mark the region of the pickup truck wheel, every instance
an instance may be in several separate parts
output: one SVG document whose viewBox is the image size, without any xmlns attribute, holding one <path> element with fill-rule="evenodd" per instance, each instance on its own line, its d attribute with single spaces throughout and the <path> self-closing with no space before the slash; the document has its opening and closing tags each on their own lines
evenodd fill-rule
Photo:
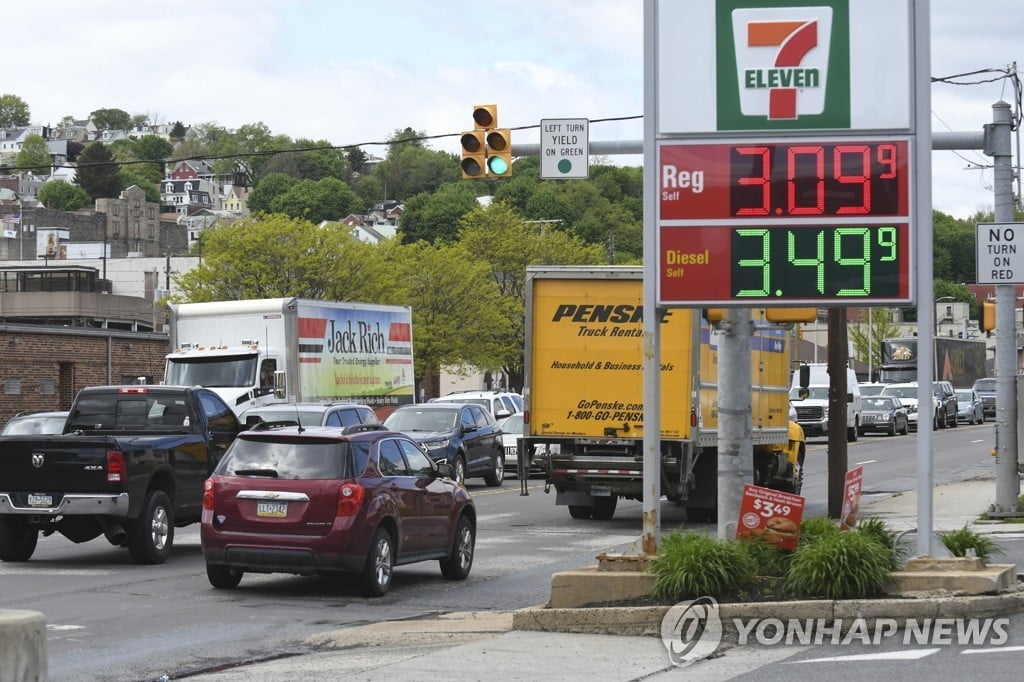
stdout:
<svg viewBox="0 0 1024 682">
<path fill-rule="evenodd" d="M 592 517 L 597 520 L 609 520 L 613 518 L 617 505 L 618 495 L 612 495 L 610 496 L 600 496 L 594 498 L 595 502 L 592 511 Z"/>
<path fill-rule="evenodd" d="M 852 427 L 848 427 L 847 432 L 847 442 L 854 442 L 858 441 L 859 427 L 856 425 Z"/>
<path fill-rule="evenodd" d="M 485 483 L 489 486 L 493 487 L 502 485 L 504 475 L 504 452 L 499 453 L 495 453 L 492 471 L 487 473 L 484 477 Z"/>
<path fill-rule="evenodd" d="M 38 538 L 38 531 L 30 527 L 26 519 L 14 517 L 0 517 L 0 560 L 11 562 L 23 562 L 30 559 L 36 547 Z"/>
<path fill-rule="evenodd" d="M 223 589 L 232 589 L 238 586 L 243 576 L 243 570 L 236 568 L 215 564 L 206 563 L 206 572 L 210 583 L 214 588 Z"/>
<path fill-rule="evenodd" d="M 585 505 L 568 505 L 570 516 L 574 519 L 588 519 L 592 516 L 593 507 Z"/>
<path fill-rule="evenodd" d="M 173 509 L 169 498 L 163 491 L 155 490 L 147 494 L 140 517 L 128 525 L 128 547 L 133 560 L 140 564 L 163 564 L 169 555 L 173 540 L 174 526 Z"/>
<path fill-rule="evenodd" d="M 458 521 L 452 546 L 447 557 L 439 561 L 443 577 L 449 580 L 465 580 L 468 576 L 472 566 L 475 543 L 475 533 L 472 522 L 464 514 Z"/>
<path fill-rule="evenodd" d="M 387 591 L 391 583 L 394 563 L 394 550 L 391 536 L 385 528 L 378 528 L 371 543 L 366 560 L 360 578 L 359 589 L 364 596 L 373 597 L 383 596 Z"/>
</svg>

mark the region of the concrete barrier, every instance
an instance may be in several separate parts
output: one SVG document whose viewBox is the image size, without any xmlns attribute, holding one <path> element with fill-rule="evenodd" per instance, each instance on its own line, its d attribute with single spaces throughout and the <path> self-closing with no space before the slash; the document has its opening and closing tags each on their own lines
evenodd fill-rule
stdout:
<svg viewBox="0 0 1024 682">
<path fill-rule="evenodd" d="M 46 623 L 44 615 L 40 612 L 24 610 L 0 609 L 0 680 L 7 682 L 44 682 L 48 679 L 46 645 Z"/>
</svg>

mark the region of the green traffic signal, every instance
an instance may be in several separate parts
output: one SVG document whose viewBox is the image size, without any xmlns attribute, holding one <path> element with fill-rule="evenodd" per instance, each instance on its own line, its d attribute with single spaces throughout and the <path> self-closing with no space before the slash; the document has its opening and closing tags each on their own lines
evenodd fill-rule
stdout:
<svg viewBox="0 0 1024 682">
<path fill-rule="evenodd" d="M 487 162 L 489 173 L 498 176 L 503 176 L 507 174 L 509 170 L 509 165 L 505 158 L 498 156 L 491 156 L 493 157 L 488 157 Z"/>
</svg>

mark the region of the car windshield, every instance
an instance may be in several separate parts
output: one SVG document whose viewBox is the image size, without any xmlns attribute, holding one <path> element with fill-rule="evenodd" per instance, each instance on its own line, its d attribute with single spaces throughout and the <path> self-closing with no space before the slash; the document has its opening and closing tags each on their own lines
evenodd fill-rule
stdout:
<svg viewBox="0 0 1024 682">
<path fill-rule="evenodd" d="M 908 398 L 917 399 L 917 387 L 896 387 L 888 386 L 882 392 L 887 395 L 892 395 L 901 398 Z"/>
<path fill-rule="evenodd" d="M 506 433 L 523 433 L 524 429 L 523 417 L 523 413 L 516 413 L 504 419 L 500 424 L 501 430 Z"/>
<path fill-rule="evenodd" d="M 892 399 L 881 397 L 871 397 L 863 399 L 864 405 L 869 408 L 884 410 L 889 410 L 893 408 Z"/>
<path fill-rule="evenodd" d="M 976 390 L 983 391 L 996 391 L 996 380 L 989 378 L 987 379 L 983 379 L 977 380 L 974 386 Z"/>
<path fill-rule="evenodd" d="M 974 398 L 973 397 L 973 391 L 968 389 L 966 390 L 957 390 L 956 394 L 958 402 L 972 402 Z"/>
<path fill-rule="evenodd" d="M 820 386 L 814 386 L 807 389 L 808 392 L 807 399 L 822 400 L 828 400 L 828 387 Z M 797 388 L 793 388 L 790 393 L 790 400 L 802 400 L 799 393 L 801 389 Z"/>
<path fill-rule="evenodd" d="M 384 424 L 389 430 L 404 432 L 415 431 L 435 432 L 452 430 L 456 425 L 459 413 L 459 409 L 433 409 L 427 410 L 405 409 L 396 411 L 387 417 Z"/>
<path fill-rule="evenodd" d="M 355 444 L 334 439 L 265 437 L 255 438 L 237 438 L 232 444 L 217 468 L 216 473 L 227 475 L 266 477 L 295 480 L 337 479 L 352 478 L 361 474 L 366 465 L 367 453 L 365 442 Z"/>
<path fill-rule="evenodd" d="M 862 396 L 876 395 L 880 394 L 884 387 L 884 385 L 860 385 L 860 392 Z"/>
</svg>

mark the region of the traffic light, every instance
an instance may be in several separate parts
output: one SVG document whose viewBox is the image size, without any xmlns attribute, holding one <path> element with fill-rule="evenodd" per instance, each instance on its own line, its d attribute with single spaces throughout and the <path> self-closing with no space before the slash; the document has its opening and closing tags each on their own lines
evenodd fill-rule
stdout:
<svg viewBox="0 0 1024 682">
<path fill-rule="evenodd" d="M 509 177 L 512 173 L 511 150 L 511 133 L 509 129 L 493 129 L 487 131 L 486 140 L 486 159 L 488 175 L 496 177 Z"/>
<path fill-rule="evenodd" d="M 461 165 L 463 178 L 477 179 L 487 177 L 508 177 L 512 175 L 511 156 L 511 130 L 498 128 L 497 109 L 496 105 L 476 105 L 473 109 L 474 130 L 463 132 L 460 140 L 462 156 Z"/>
<path fill-rule="evenodd" d="M 462 132 L 460 140 L 462 155 L 461 166 L 463 178 L 475 179 L 486 177 L 485 131 L 480 130 Z"/>
<path fill-rule="evenodd" d="M 765 309 L 765 319 L 770 322 L 777 323 L 814 323 L 817 319 L 817 308 L 777 308 L 771 307 Z"/>
<path fill-rule="evenodd" d="M 995 303 L 986 301 L 982 303 L 979 325 L 981 331 L 989 332 L 995 330 L 996 324 Z"/>
</svg>

